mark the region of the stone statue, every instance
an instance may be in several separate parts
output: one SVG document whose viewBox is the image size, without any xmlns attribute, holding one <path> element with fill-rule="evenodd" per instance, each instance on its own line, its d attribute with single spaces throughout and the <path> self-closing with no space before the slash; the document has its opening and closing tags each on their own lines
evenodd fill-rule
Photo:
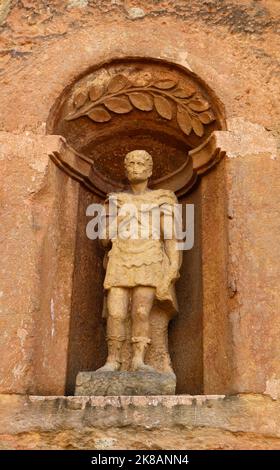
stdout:
<svg viewBox="0 0 280 470">
<path fill-rule="evenodd" d="M 107 334 L 108 356 L 105 364 L 97 372 L 116 371 L 121 370 L 122 358 L 122 347 L 126 337 L 126 321 L 130 313 L 131 327 L 131 339 L 132 357 L 128 370 L 154 372 L 154 367 L 145 363 L 145 354 L 151 342 L 150 316 L 154 304 L 163 305 L 165 314 L 169 311 L 168 317 L 177 311 L 177 307 L 174 284 L 179 275 L 180 261 L 180 253 L 177 249 L 177 243 L 174 230 L 174 206 L 177 202 L 176 196 L 172 191 L 162 189 L 152 190 L 148 188 L 148 180 L 151 176 L 153 163 L 151 155 L 143 150 L 136 150 L 127 154 L 124 161 L 125 169 L 130 186 L 130 190 L 126 192 L 111 193 L 105 203 L 106 211 L 106 223 L 103 224 L 104 230 L 102 243 L 107 248 L 111 246 L 108 257 L 104 287 L 107 292 Z M 113 217 L 109 215 L 108 206 L 109 197 L 115 207 L 117 216 L 115 221 L 119 231 L 110 239 L 108 227 L 113 221 Z M 170 362 L 168 368 L 165 372 L 172 371 Z M 166 343 L 167 338 L 162 338 L 162 342 Z M 167 336 L 167 331 L 161 332 Z M 164 235 L 169 236 L 166 240 Z"/>
</svg>

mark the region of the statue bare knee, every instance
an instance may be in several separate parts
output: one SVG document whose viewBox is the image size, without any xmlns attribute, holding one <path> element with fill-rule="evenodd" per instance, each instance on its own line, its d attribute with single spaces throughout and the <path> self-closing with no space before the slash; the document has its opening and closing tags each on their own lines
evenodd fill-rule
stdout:
<svg viewBox="0 0 280 470">
<path fill-rule="evenodd" d="M 155 291 L 154 287 L 138 286 L 133 288 L 132 297 L 132 307 L 131 311 L 132 323 L 132 339 L 131 337 L 133 354 L 131 367 L 133 371 L 140 370 L 148 370 L 155 371 L 152 367 L 145 364 L 145 356 L 147 348 L 150 342 L 150 314 L 153 304 L 155 296 Z"/>
<path fill-rule="evenodd" d="M 125 339 L 125 321 L 128 315 L 129 299 L 129 289 L 122 287 L 113 287 L 108 291 L 107 304 L 108 309 L 107 328 L 107 339 L 108 353 L 107 360 L 104 366 L 97 370 L 100 371 L 116 371 L 120 369 L 121 363 L 121 352 L 123 343 Z"/>
</svg>

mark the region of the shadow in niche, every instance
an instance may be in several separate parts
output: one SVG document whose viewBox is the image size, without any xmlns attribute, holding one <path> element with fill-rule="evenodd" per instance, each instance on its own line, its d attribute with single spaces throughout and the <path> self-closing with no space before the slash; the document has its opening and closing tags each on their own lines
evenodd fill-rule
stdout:
<svg viewBox="0 0 280 470">
<path fill-rule="evenodd" d="M 102 265 L 103 257 L 103 251 L 96 240 L 89 240 L 86 235 L 86 226 L 89 220 L 86 216 L 86 209 L 89 204 L 103 201 L 80 186 L 79 207 L 77 225 L 77 236 L 75 254 L 75 266 L 73 283 L 72 302 L 68 354 L 68 363 L 66 389 L 66 395 L 74 395 L 76 374 L 82 370 L 94 370 L 103 365 L 106 359 L 107 350 L 105 336 L 105 322 L 102 318 L 104 269 Z M 192 250 L 184 252 L 180 279 L 177 284 L 177 292 L 180 312 L 172 321 L 169 328 L 169 348 L 172 362 L 177 378 L 177 393 L 200 394 L 203 390 L 202 322 L 201 273 L 200 214 L 200 190 L 198 185 L 190 196 L 182 198 L 181 203 L 195 203 L 195 244 Z"/>
<path fill-rule="evenodd" d="M 186 164 L 186 173 L 179 171 L 189 149 L 201 149 L 194 157 L 197 170 L 202 174 L 223 155 L 210 138 L 214 130 L 226 129 L 224 107 L 214 92 L 198 77 L 183 66 L 152 58 L 122 58 L 94 66 L 81 74 L 74 83 L 65 88 L 52 108 L 47 126 L 48 133 L 64 136 L 67 141 L 83 158 L 76 158 L 72 155 L 62 155 L 57 164 L 66 158 L 61 168 L 72 177 L 79 175 L 78 181 L 85 181 L 93 177 L 93 191 L 97 188 L 97 193 L 102 194 L 120 187 L 123 180 L 122 158 L 128 151 L 142 147 L 153 155 L 155 163 L 154 167 L 156 179 L 164 176 L 163 187 L 175 188 L 181 195 L 190 188 L 185 185 L 193 182 L 191 168 Z M 195 202 L 195 245 L 193 249 L 184 253 L 180 279 L 177 288 L 180 313 L 169 324 L 169 342 L 172 361 L 177 378 L 177 393 L 223 393 L 230 380 L 230 365 L 228 359 L 228 327 L 226 288 L 226 249 L 225 198 L 223 170 L 220 163 L 220 170 L 213 169 L 195 189 L 182 202 Z M 97 241 L 90 241 L 86 236 L 87 219 L 85 213 L 88 204 L 101 201 L 97 197 L 80 186 L 74 271 L 66 385 L 66 393 L 73 394 L 76 374 L 82 370 L 95 370 L 106 361 L 105 325 L 102 319 L 103 285 L 102 251 Z M 140 86 L 142 92 L 149 95 L 148 103 L 141 98 L 141 103 L 124 112 L 113 108 L 105 120 L 89 119 L 84 111 L 73 119 L 65 119 L 82 90 L 87 105 L 93 106 L 89 87 L 102 84 L 101 90 L 108 90 L 113 82 L 115 95 L 133 87 L 134 92 Z M 188 110 L 182 119 L 182 106 Z M 151 82 L 158 88 L 151 93 Z M 92 160 L 96 174 L 90 166 Z M 202 142 L 208 144 L 201 150 Z"/>
<path fill-rule="evenodd" d="M 169 329 L 169 349 L 173 367 L 177 378 L 176 394 L 203 394 L 203 388 L 203 318 L 202 295 L 201 243 L 201 218 L 200 207 L 201 189 L 197 183 L 195 190 L 188 196 L 181 198 L 179 202 L 185 207 L 185 204 L 194 204 L 194 245 L 192 249 L 184 251 L 182 265 L 180 271 L 180 277 L 176 284 L 176 289 L 179 307 L 179 314 L 170 322 Z"/>
<path fill-rule="evenodd" d="M 80 370 L 94 370 L 103 365 L 106 359 L 107 351 L 105 336 L 105 325 L 102 316 L 103 294 L 103 282 L 104 274 L 103 263 L 103 251 L 97 240 L 91 240 L 87 238 L 86 231 L 86 226 L 90 219 L 86 215 L 86 208 L 92 203 L 100 203 L 102 200 L 88 191 L 80 185 L 76 243 L 75 254 L 75 266 L 73 283 L 71 317 L 70 326 L 66 385 L 66 395 L 74 395 L 76 375 Z"/>
</svg>

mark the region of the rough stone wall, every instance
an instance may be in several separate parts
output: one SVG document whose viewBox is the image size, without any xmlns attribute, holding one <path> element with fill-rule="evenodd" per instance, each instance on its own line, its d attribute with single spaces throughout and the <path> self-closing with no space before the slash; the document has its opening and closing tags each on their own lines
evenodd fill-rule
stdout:
<svg viewBox="0 0 280 470">
<path fill-rule="evenodd" d="M 168 32 L 166 46 L 172 47 L 173 38 L 180 32 L 185 36 L 186 52 L 192 54 L 199 50 L 199 55 L 206 58 L 209 66 L 208 75 L 215 70 L 219 73 L 221 83 L 230 76 L 228 86 L 234 89 L 234 99 L 228 111 L 229 115 L 244 114 L 248 114 L 248 118 L 270 127 L 272 117 L 279 118 L 279 105 L 275 102 L 274 95 L 279 85 L 280 64 L 279 57 L 280 8 L 278 0 L 214 0 L 166 1 L 148 0 L 144 2 L 119 0 L 74 0 L 62 1 L 2 0 L 0 8 L 0 63 L 1 81 L 9 80 L 10 75 L 18 72 L 37 54 L 49 47 L 55 42 L 62 44 L 64 39 L 77 35 L 82 28 L 98 28 L 92 38 L 93 43 L 99 40 L 101 32 L 118 29 L 120 36 L 125 34 L 125 28 L 132 29 L 137 33 L 146 25 L 152 25 L 156 37 Z"/>
<path fill-rule="evenodd" d="M 21 124 L 12 117 L 15 106 L 20 114 L 23 110 L 16 100 L 16 96 L 24 86 L 28 94 L 33 79 L 26 83 L 22 75 L 23 70 L 37 58 L 49 55 L 49 74 L 44 81 L 44 86 L 48 89 L 48 80 L 54 80 L 56 64 L 62 58 L 47 53 L 54 48 L 60 52 L 71 38 L 72 50 L 65 50 L 64 61 L 71 59 L 70 55 L 75 53 L 75 41 L 81 41 L 81 32 L 87 30 L 87 34 L 92 36 L 92 44 L 97 44 L 103 34 L 111 36 L 112 43 L 121 56 L 122 49 L 121 43 L 124 38 L 131 42 L 133 36 L 136 43 L 144 39 L 146 29 L 152 30 L 156 39 L 160 37 L 165 41 L 165 53 L 169 53 L 171 59 L 178 42 L 186 45 L 186 57 L 191 66 L 210 86 L 213 84 L 225 106 L 229 117 L 242 116 L 265 127 L 275 135 L 279 137 L 279 110 L 278 101 L 280 69 L 277 51 L 279 51 L 280 9 L 278 0 L 222 0 L 161 1 L 149 0 L 145 2 L 118 0 L 74 0 L 62 1 L 2 0 L 0 7 L 0 81 L 3 93 L 11 99 L 7 102 L 3 96 L 4 114 L 2 109 L 0 124 L 2 130 L 15 131 L 33 128 L 37 131 L 44 131 L 44 120 L 32 121 L 26 116 L 25 122 L 21 119 Z"/>
<path fill-rule="evenodd" d="M 257 1 L 243 0 L 217 0 L 165 1 L 149 0 L 145 2 L 116 0 L 72 0 L 66 1 L 56 0 L 51 2 L 27 0 L 15 1 L 2 0 L 0 7 L 0 80 L 3 92 L 17 94 L 19 86 L 24 87 L 25 83 L 20 81 L 21 71 L 37 57 L 47 55 L 54 45 L 62 51 L 66 40 L 72 38 L 72 53 L 75 54 L 75 41 L 80 41 L 81 30 L 87 30 L 94 44 L 98 43 L 102 34 L 111 35 L 115 49 L 122 53 L 121 41 L 126 37 L 131 43 L 131 32 L 137 42 L 139 37 L 143 39 L 145 29 L 153 30 L 155 38 L 162 37 L 165 41 L 165 52 L 169 52 L 171 57 L 179 41 L 185 43 L 188 61 L 198 74 L 204 78 L 210 86 L 214 83 L 221 99 L 224 103 L 229 117 L 242 116 L 265 127 L 279 136 L 279 108 L 276 97 L 278 95 L 280 70 L 277 50 L 279 50 L 280 9 L 278 0 L 261 0 Z M 20 130 L 15 120 L 7 119 L 7 112 L 12 113 L 10 106 L 15 104 L 12 99 L 5 113 L 1 118 L 0 124 L 2 129 L 11 131 Z M 49 74 L 44 85 L 48 87 L 48 80 L 53 79 L 58 58 L 49 56 Z M 34 127 L 26 115 L 26 123 L 21 122 L 21 129 Z M 65 49 L 64 61 L 68 60 L 71 52 Z M 37 122 L 37 130 L 44 127 L 44 122 Z M 26 83 L 26 93 L 31 84 Z"/>
<path fill-rule="evenodd" d="M 93 64 L 113 55 L 120 56 L 126 53 L 162 57 L 188 64 L 217 94 L 225 106 L 228 119 L 241 117 L 263 127 L 279 141 L 280 131 L 279 87 L 280 83 L 279 51 L 280 45 L 280 6 L 278 0 L 211 0 L 172 1 L 72 0 L 67 1 L 1 0 L 0 6 L 0 130 L 17 134 L 29 132 L 44 135 L 50 108 L 65 86 Z M 31 447 L 35 439 L 37 447 L 92 447 L 96 437 L 96 448 L 119 446 L 127 438 L 131 448 L 164 448 L 175 428 L 165 432 L 159 429 L 143 430 L 137 429 L 138 436 L 136 441 L 134 427 L 123 429 L 118 426 L 105 434 L 95 428 L 83 435 L 75 430 L 42 430 L 40 435 L 32 428 L 10 434 L 8 427 L 3 431 L 2 448 Z M 263 280 L 258 272 L 250 290 L 246 282 L 242 283 L 242 294 L 246 301 L 244 309 L 254 309 L 254 288 L 258 286 L 260 316 L 268 319 L 266 332 L 248 328 L 254 318 L 254 312 L 237 333 L 242 331 L 254 338 L 247 356 L 237 343 L 243 366 L 238 372 L 241 381 L 249 356 L 251 377 L 255 375 L 255 367 L 262 364 L 255 351 L 264 344 L 263 363 L 273 365 L 270 360 L 276 344 L 265 340 L 274 328 L 274 338 L 278 335 L 275 326 L 277 321 L 275 283 L 277 272 L 270 264 L 262 264 L 267 273 L 266 298 L 262 297 Z M 260 434 L 243 427 L 242 430 L 215 429 L 205 422 L 202 429 L 193 423 L 191 431 L 178 425 L 176 437 L 181 436 L 180 446 L 217 448 L 279 448 L 279 433 L 269 428 L 270 416 L 266 415 L 263 426 L 268 426 L 268 432 Z M 261 176 L 268 155 L 261 157 L 251 173 L 249 162 L 242 165 L 233 159 L 228 163 L 230 184 L 234 187 L 233 199 L 238 205 L 240 190 L 245 194 L 249 186 L 252 195 L 262 182 Z M 12 316 L 10 310 L 1 312 L 1 325 L 13 324 L 16 340 L 11 339 L 10 355 L 15 357 L 16 350 L 24 340 L 24 316 Z M 276 178 L 270 178 L 274 186 L 264 187 L 257 205 L 252 205 L 254 216 L 265 207 L 264 215 L 272 210 L 267 202 L 271 189 L 277 207 Z M 265 385 L 262 371 L 257 378 L 260 393 L 267 386 L 268 393 L 276 397 L 279 393 L 279 377 L 271 375 L 270 381 Z M 231 319 L 236 328 L 241 317 L 236 308 L 239 287 L 233 278 L 229 290 L 233 305 Z M 239 244 L 244 255 L 248 240 L 237 231 L 238 227 L 229 206 L 229 219 L 233 221 L 234 248 Z M 257 410 L 260 417 L 269 398 L 252 401 L 252 410 Z M 2 215 L 7 213 L 7 202 L 12 198 L 7 179 L 5 186 L 8 199 L 3 198 Z M 240 269 L 246 279 L 246 269 L 256 266 L 251 256 L 249 265 L 245 259 Z M 249 182 L 252 173 L 255 183 L 244 187 L 244 173 Z M 264 251 L 261 242 L 254 250 L 255 256 Z M 252 240 L 257 225 L 250 218 Z M 251 383 L 245 380 L 244 391 L 252 391 Z M 276 249 L 271 236 L 271 258 Z M 7 166 L 12 166 L 13 152 L 8 158 Z M 18 393 L 24 393 L 26 376 Z M 18 302 L 18 314 L 23 313 L 23 305 Z M 277 162 L 273 157 L 269 167 L 273 169 Z M 239 267 L 241 258 L 232 252 Z M 20 222 L 13 233 L 19 236 Z M 11 185 L 20 178 L 20 173 L 15 180 L 11 174 Z M 41 409 L 42 416 L 48 416 L 48 411 Z M 5 302 L 7 292 L 0 292 Z M 5 231 L 0 241 L 5 243 Z M 275 354 L 275 369 L 279 360 Z M 264 172 L 269 176 L 276 170 Z M 32 158 L 31 151 L 25 161 Z M 270 293 L 270 282 L 274 285 Z M 18 364 L 15 358 L 13 368 Z M 246 206 L 241 217 L 246 214 Z M 9 414 L 8 423 L 13 418 Z M 28 356 L 26 363 L 32 361 Z M 254 164 L 254 157 L 249 160 Z M 275 316 L 275 323 L 270 320 Z"/>
</svg>

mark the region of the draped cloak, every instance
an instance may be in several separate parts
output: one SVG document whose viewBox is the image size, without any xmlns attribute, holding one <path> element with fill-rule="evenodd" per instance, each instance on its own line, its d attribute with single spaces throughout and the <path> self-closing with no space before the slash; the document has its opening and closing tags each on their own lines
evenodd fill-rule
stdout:
<svg viewBox="0 0 280 470">
<path fill-rule="evenodd" d="M 174 205 L 178 202 L 175 194 L 169 190 L 160 189 L 151 190 L 139 195 L 128 192 L 110 193 L 106 201 L 110 200 L 114 207 L 122 217 L 118 232 L 112 239 L 112 247 L 108 254 L 108 260 L 104 285 L 106 290 L 112 287 L 125 287 L 132 288 L 136 286 L 150 286 L 155 288 L 155 300 L 160 303 L 162 308 L 167 309 L 176 313 L 178 309 L 174 283 L 167 284 L 165 279 L 170 264 L 169 259 L 165 251 L 162 229 L 158 216 L 166 215 L 168 220 L 174 222 Z"/>
</svg>

